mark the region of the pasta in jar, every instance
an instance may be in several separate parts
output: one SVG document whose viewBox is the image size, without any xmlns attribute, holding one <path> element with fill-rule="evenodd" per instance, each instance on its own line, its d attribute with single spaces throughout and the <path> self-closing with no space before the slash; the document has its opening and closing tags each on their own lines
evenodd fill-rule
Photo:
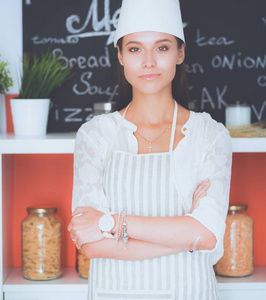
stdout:
<svg viewBox="0 0 266 300">
<path fill-rule="evenodd" d="M 246 214 L 247 205 L 231 205 L 229 209 L 228 215 L 226 221 L 226 229 L 224 239 L 224 255 L 217 263 L 214 267 L 216 274 L 219 275 L 233 277 L 239 277 L 251 275 L 253 271 L 253 219 Z"/>
<path fill-rule="evenodd" d="M 61 252 L 62 236 L 61 238 L 62 223 L 58 217 L 55 214 L 57 210 L 56 208 L 45 208 L 27 207 L 28 216 L 22 221 L 22 273 L 24 278 L 32 280 L 46 280 L 55 279 L 61 276 L 62 271 Z"/>
<path fill-rule="evenodd" d="M 90 260 L 91 259 L 87 258 L 82 250 L 77 249 L 76 252 L 76 269 L 81 278 L 82 277 L 87 279 L 89 274 Z"/>
</svg>

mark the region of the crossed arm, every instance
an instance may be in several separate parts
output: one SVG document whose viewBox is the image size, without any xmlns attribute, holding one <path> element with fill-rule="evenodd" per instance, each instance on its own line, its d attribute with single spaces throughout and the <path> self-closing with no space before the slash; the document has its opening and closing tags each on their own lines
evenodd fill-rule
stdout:
<svg viewBox="0 0 266 300">
<path fill-rule="evenodd" d="M 73 213 L 73 217 L 68 227 L 71 235 L 76 241 L 77 248 L 82 248 L 85 254 L 89 258 L 95 258 L 100 257 L 125 260 L 137 260 L 146 259 L 173 254 L 179 252 L 191 250 L 197 237 L 201 236 L 197 246 L 197 250 L 212 249 L 216 246 L 216 238 L 210 231 L 199 222 L 190 216 L 162 217 L 147 217 L 127 215 L 127 232 L 130 238 L 125 252 L 124 247 L 124 243 L 120 240 L 116 248 L 114 239 L 104 238 L 98 226 L 98 222 L 103 213 L 90 207 L 77 207 Z M 198 187 L 194 194 L 191 212 L 199 205 L 200 199 L 205 196 L 210 185 L 210 181 L 203 181 Z M 113 228 L 112 233 L 117 231 L 117 213 L 115 219 L 116 226 Z"/>
</svg>

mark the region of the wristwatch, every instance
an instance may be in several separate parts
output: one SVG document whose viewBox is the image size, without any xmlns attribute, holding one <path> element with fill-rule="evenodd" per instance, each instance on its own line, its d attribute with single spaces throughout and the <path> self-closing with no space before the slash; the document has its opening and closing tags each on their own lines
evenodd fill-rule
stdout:
<svg viewBox="0 0 266 300">
<path fill-rule="evenodd" d="M 98 226 L 102 233 L 104 237 L 109 238 L 115 238 L 115 237 L 111 232 L 115 225 L 115 221 L 113 215 L 117 213 L 111 212 L 107 212 L 99 219 Z"/>
</svg>

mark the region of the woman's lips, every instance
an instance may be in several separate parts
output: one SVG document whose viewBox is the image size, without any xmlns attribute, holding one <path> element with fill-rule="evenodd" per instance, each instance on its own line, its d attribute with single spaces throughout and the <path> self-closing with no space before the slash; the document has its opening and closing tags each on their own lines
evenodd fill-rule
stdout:
<svg viewBox="0 0 266 300">
<path fill-rule="evenodd" d="M 156 79 L 161 75 L 159 74 L 144 74 L 146 75 L 141 75 L 140 78 L 144 80 L 152 80 Z"/>
</svg>

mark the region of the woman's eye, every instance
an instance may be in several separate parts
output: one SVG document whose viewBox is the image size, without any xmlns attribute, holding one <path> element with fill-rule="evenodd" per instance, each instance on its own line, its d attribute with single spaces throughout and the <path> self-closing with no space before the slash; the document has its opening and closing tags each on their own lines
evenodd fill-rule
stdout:
<svg viewBox="0 0 266 300">
<path fill-rule="evenodd" d="M 136 52 L 140 50 L 140 49 L 136 47 L 133 47 L 128 50 L 131 52 Z"/>
<path fill-rule="evenodd" d="M 167 51 L 168 49 L 168 47 L 166 46 L 161 46 L 157 49 L 160 51 Z"/>
</svg>

